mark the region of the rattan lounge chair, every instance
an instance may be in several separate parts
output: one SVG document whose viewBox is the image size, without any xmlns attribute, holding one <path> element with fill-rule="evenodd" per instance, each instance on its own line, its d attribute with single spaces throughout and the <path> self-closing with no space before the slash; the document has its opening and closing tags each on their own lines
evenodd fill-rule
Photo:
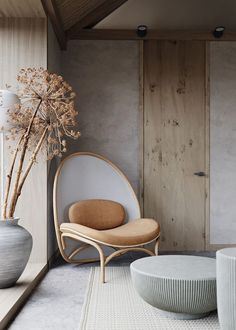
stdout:
<svg viewBox="0 0 236 330">
<path fill-rule="evenodd" d="M 139 204 L 133 189 L 124 174 L 113 164 L 102 156 L 86 152 L 81 152 L 70 155 L 60 165 L 55 177 L 54 188 L 54 218 L 57 241 L 62 257 L 69 263 L 78 263 L 92 262 L 100 259 L 101 273 L 101 281 L 105 283 L 105 265 L 115 257 L 123 254 L 129 251 L 142 251 L 150 255 L 157 255 L 160 233 L 160 228 L 158 223 L 152 219 L 142 219 L 141 217 Z M 145 245 L 151 244 L 151 248 Z"/>
</svg>

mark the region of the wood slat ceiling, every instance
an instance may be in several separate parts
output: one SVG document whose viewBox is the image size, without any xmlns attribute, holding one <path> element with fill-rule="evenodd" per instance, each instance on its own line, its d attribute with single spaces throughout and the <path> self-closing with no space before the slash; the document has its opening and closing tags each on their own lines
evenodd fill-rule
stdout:
<svg viewBox="0 0 236 330">
<path fill-rule="evenodd" d="M 98 6 L 102 4 L 105 1 L 103 0 L 55 0 L 55 3 L 58 9 L 59 13 L 61 17 L 64 30 L 68 30 L 70 28 L 75 24 L 82 19 L 92 11 Z"/>
<path fill-rule="evenodd" d="M 0 17 L 45 17 L 45 14 L 40 0 L 0 0 Z"/>
<path fill-rule="evenodd" d="M 91 29 L 102 20 L 123 4 L 129 0 L 41 0 L 44 9 L 46 14 L 50 19 L 54 29 L 56 35 L 62 49 L 66 49 L 66 39 L 70 39 L 83 29 Z"/>
<path fill-rule="evenodd" d="M 108 39 L 112 38 L 119 39 L 137 39 L 136 31 L 137 25 L 144 24 L 148 26 L 148 31 L 147 38 L 160 39 L 167 35 L 166 32 L 174 34 L 171 39 L 175 38 L 187 40 L 209 40 L 213 39 L 212 32 L 217 25 L 226 25 L 226 32 L 221 40 L 236 40 L 236 34 L 231 32 L 236 30 L 236 0 L 177 0 L 74 0 L 41 0 L 47 15 L 51 21 L 62 49 L 66 49 L 66 41 L 70 39 Z M 19 2 L 24 1 L 31 1 L 29 0 L 19 0 Z M 179 29 L 180 33 L 175 34 Z"/>
<path fill-rule="evenodd" d="M 78 33 L 78 31 L 81 31 L 81 29 L 91 29 L 96 25 L 102 20 L 110 14 L 127 1 L 128 0 L 103 0 L 103 2 L 102 3 L 98 5 L 86 15 L 82 18 L 70 28 L 67 31 L 67 36 L 70 38 L 74 35 Z"/>
</svg>

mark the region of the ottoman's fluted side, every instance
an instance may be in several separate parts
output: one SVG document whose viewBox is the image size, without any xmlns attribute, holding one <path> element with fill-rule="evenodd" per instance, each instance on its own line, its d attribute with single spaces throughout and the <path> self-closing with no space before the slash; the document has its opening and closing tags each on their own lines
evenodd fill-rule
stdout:
<svg viewBox="0 0 236 330">
<path fill-rule="evenodd" d="M 183 319 L 193 319 L 202 317 L 206 315 L 210 312 L 216 309 L 216 272 L 215 259 L 189 256 L 160 256 L 158 257 L 151 257 L 140 259 L 131 264 L 131 274 L 133 283 L 135 288 L 141 297 L 148 303 L 162 311 L 167 312 L 166 315 L 171 317 Z"/>
<path fill-rule="evenodd" d="M 217 300 L 218 314 L 220 325 L 222 330 L 236 330 L 236 248 L 227 248 L 217 251 Z"/>
</svg>

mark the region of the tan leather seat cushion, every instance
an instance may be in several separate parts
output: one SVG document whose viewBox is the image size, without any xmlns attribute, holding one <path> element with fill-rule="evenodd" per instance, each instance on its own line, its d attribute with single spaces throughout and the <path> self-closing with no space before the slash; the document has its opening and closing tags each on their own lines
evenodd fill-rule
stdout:
<svg viewBox="0 0 236 330">
<path fill-rule="evenodd" d="M 105 230 L 96 230 L 79 224 L 71 223 L 62 223 L 60 227 L 61 232 L 68 233 L 78 234 L 82 236 L 90 238 L 95 241 L 102 242 L 109 245 L 122 246 L 126 246 L 142 244 L 146 243 L 154 239 L 159 235 L 160 231 L 159 224 L 155 220 L 151 219 L 137 219 L 121 226 L 117 227 L 113 229 Z"/>
<path fill-rule="evenodd" d="M 109 200 L 92 199 L 88 200 L 84 200 L 77 202 L 70 207 L 69 212 L 69 219 L 71 223 L 75 223 L 79 224 L 95 229 L 101 230 L 114 228 L 123 224 L 125 219 L 125 211 L 122 205 L 116 202 Z"/>
</svg>

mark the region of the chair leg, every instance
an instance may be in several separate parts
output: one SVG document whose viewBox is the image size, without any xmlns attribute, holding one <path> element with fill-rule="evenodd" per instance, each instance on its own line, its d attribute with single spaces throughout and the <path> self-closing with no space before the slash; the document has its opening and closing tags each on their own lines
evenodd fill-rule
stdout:
<svg viewBox="0 0 236 330">
<path fill-rule="evenodd" d="M 101 282 L 104 283 L 105 283 L 105 256 L 103 250 L 99 244 L 88 239 L 84 237 L 78 237 L 78 235 L 75 235 L 70 233 L 66 233 L 61 235 L 64 240 L 64 236 L 69 237 L 78 241 L 84 242 L 96 248 L 99 254 L 100 261 L 101 275 Z M 65 260 L 69 262 L 73 262 L 69 258 L 65 256 L 66 258 Z M 72 254 L 76 252 L 77 254 L 78 250 L 78 249 L 72 253 Z"/>
<path fill-rule="evenodd" d="M 100 273 L 101 271 L 100 275 L 101 283 L 105 283 L 105 259 L 104 254 L 100 254 Z"/>
<path fill-rule="evenodd" d="M 154 251 L 155 255 L 157 256 L 159 252 L 159 237 L 158 237 L 155 244 Z"/>
</svg>

